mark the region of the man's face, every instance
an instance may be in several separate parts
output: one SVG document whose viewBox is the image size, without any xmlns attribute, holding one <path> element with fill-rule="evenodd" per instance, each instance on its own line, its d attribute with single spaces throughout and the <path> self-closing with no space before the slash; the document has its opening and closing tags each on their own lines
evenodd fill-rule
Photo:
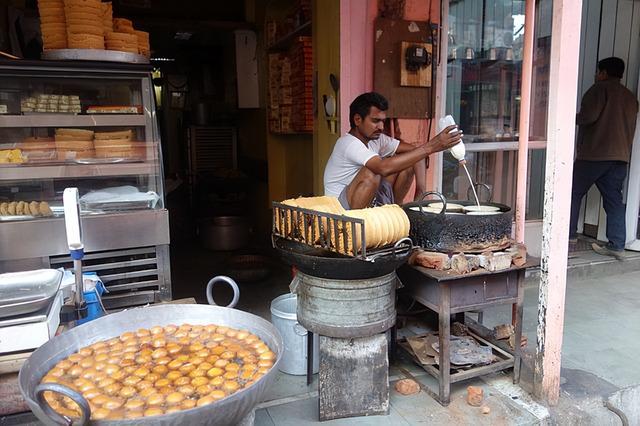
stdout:
<svg viewBox="0 0 640 426">
<path fill-rule="evenodd" d="M 354 115 L 354 120 L 358 132 L 368 139 L 378 139 L 382 133 L 384 126 L 384 122 L 386 118 L 386 113 L 374 106 L 371 106 L 368 115 L 363 118 L 358 114 Z"/>
<path fill-rule="evenodd" d="M 607 72 L 603 70 L 597 70 L 595 76 L 595 82 L 607 80 L 608 76 Z"/>
</svg>

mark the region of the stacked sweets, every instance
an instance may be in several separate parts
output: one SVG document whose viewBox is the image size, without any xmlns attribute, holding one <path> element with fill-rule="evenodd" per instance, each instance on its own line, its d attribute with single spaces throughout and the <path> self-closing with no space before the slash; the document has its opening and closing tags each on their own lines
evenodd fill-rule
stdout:
<svg viewBox="0 0 640 426">
<path fill-rule="evenodd" d="M 64 0 L 64 9 L 66 20 L 67 44 L 69 48 L 76 49 L 104 49 L 104 40 L 103 27 L 102 8 L 100 0 Z"/>
<path fill-rule="evenodd" d="M 78 159 L 95 158 L 94 142 L 93 140 L 94 132 L 89 130 L 79 129 L 66 129 L 60 128 L 55 130 L 55 143 L 58 159 L 61 161 Z"/>
<path fill-rule="evenodd" d="M 44 50 L 63 49 L 85 49 L 112 50 L 140 54 L 150 58 L 150 52 L 149 33 L 135 30 L 131 21 L 123 18 L 113 18 L 112 2 L 102 2 L 98 0 L 38 0 L 38 6 L 40 14 L 43 43 Z"/>
<path fill-rule="evenodd" d="M 67 44 L 66 21 L 63 0 L 38 0 L 38 7 L 40 15 L 41 30 L 44 50 L 59 49 L 67 48 Z"/>
</svg>

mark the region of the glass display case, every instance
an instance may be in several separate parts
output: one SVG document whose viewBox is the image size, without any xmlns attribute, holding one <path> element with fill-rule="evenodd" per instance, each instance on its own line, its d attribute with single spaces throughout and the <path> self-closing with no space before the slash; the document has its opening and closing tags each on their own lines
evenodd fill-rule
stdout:
<svg viewBox="0 0 640 426">
<path fill-rule="evenodd" d="M 70 264 L 65 233 L 62 194 L 66 187 L 78 187 L 87 269 L 98 272 L 110 292 L 104 303 L 111 306 L 125 306 L 171 299 L 168 250 L 169 238 L 168 215 L 164 205 L 162 160 L 149 66 L 124 64 L 13 61 L 0 63 L 0 236 L 0 272 Z"/>
<path fill-rule="evenodd" d="M 449 25 L 447 42 L 446 113 L 452 115 L 464 133 L 467 167 L 481 198 L 515 206 L 521 95 L 525 0 L 449 0 Z M 542 219 L 547 116 L 547 100 L 550 53 L 550 15 L 545 13 L 551 3 L 549 0 L 538 0 L 536 9 L 530 121 L 526 220 Z M 450 154 L 444 153 L 442 167 L 442 193 L 451 200 L 472 198 L 469 179 L 464 171 Z"/>
</svg>

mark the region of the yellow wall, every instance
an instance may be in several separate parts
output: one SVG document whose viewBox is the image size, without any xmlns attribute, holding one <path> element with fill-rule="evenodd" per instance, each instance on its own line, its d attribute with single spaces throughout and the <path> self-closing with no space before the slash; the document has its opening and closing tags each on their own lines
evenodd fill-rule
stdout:
<svg viewBox="0 0 640 426">
<path fill-rule="evenodd" d="M 287 198 L 312 195 L 314 191 L 313 158 L 313 139 L 311 134 L 278 134 L 267 132 L 267 153 L 269 173 L 269 198 L 273 201 L 281 201 Z M 290 11 L 295 2 L 284 0 L 277 0 L 270 2 L 266 12 L 267 19 L 271 19 L 284 16 Z M 313 27 L 316 23 L 314 18 Z"/>
</svg>

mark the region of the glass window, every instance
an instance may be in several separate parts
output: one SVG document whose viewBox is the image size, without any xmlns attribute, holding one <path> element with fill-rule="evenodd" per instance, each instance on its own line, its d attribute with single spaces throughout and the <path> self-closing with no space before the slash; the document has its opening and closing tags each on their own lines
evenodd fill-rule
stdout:
<svg viewBox="0 0 640 426">
<path fill-rule="evenodd" d="M 489 201 L 514 206 L 516 197 L 517 151 L 513 150 L 493 151 L 469 152 L 466 155 L 467 167 L 472 179 L 475 183 L 480 202 Z M 527 184 L 528 197 L 525 218 L 529 220 L 537 220 L 542 219 L 543 212 L 544 184 L 546 149 L 534 149 L 529 151 L 528 165 L 529 177 Z M 445 153 L 442 194 L 449 200 L 470 200 L 474 199 L 465 171 L 449 153 Z"/>
<path fill-rule="evenodd" d="M 465 135 L 468 167 L 473 180 L 492 189 L 493 201 L 513 206 L 515 202 L 517 147 L 519 130 L 524 29 L 525 0 L 451 0 L 449 10 L 448 56 L 446 103 L 446 113 L 453 115 Z M 536 26 L 534 46 L 530 140 L 538 142 L 531 148 L 544 148 L 546 140 L 551 21 L 551 0 L 539 0 L 536 5 Z M 528 220 L 541 217 L 541 198 L 534 193 L 544 181 L 544 150 L 531 150 L 530 166 Z M 469 183 L 464 172 L 450 154 L 445 154 L 443 161 L 443 192 L 450 197 L 465 199 Z"/>
</svg>

